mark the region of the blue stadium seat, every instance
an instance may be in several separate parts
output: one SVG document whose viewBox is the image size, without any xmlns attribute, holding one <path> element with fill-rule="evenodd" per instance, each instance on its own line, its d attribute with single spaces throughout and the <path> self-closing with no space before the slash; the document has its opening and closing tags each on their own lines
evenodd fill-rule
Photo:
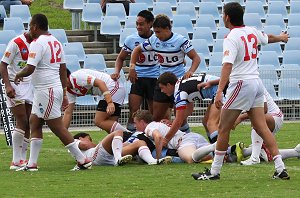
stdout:
<svg viewBox="0 0 300 198">
<path fill-rule="evenodd" d="M 199 9 L 199 0 L 179 0 L 179 2 L 192 2 L 194 5 L 195 9 Z"/>
<path fill-rule="evenodd" d="M 197 53 L 201 53 L 205 59 L 209 59 L 210 58 L 210 54 L 208 44 L 206 40 L 204 39 L 193 39 L 191 42 L 194 48 Z"/>
<path fill-rule="evenodd" d="M 137 16 L 126 16 L 125 19 L 125 23 L 124 28 L 136 28 L 136 24 Z"/>
<path fill-rule="evenodd" d="M 257 28 L 258 30 L 262 30 L 263 29 L 261 19 L 258 13 L 245 13 L 244 16 L 244 24 L 248 26 L 253 26 Z"/>
<path fill-rule="evenodd" d="M 267 14 L 282 14 L 283 18 L 286 19 L 287 19 L 287 10 L 284 2 L 282 1 L 272 1 L 268 3 L 268 9 Z"/>
<path fill-rule="evenodd" d="M 10 17 L 20 17 L 23 23 L 28 25 L 31 19 L 31 14 L 28 6 L 26 5 L 11 5 L 10 8 Z"/>
<path fill-rule="evenodd" d="M 245 3 L 244 0 L 223 0 L 224 5 L 225 4 L 231 2 L 236 2 L 240 4 L 241 6 L 245 7 Z"/>
<path fill-rule="evenodd" d="M 65 30 L 63 29 L 49 29 L 49 32 L 63 44 L 64 43 L 68 43 L 68 41 Z"/>
<path fill-rule="evenodd" d="M 7 45 L 11 39 L 12 39 L 17 36 L 16 32 L 13 30 L 4 30 L 0 31 L 0 44 L 5 44 Z"/>
<path fill-rule="evenodd" d="M 81 42 L 74 42 L 70 43 L 64 43 L 63 46 L 64 51 L 66 55 L 77 55 L 80 62 L 83 62 L 85 57 L 85 54 L 83 46 Z"/>
<path fill-rule="evenodd" d="M 87 0 L 87 3 L 99 3 L 99 0 Z"/>
<path fill-rule="evenodd" d="M 296 70 L 300 69 L 300 65 L 298 64 L 282 64 L 280 68 L 282 69 L 280 70 Z"/>
<path fill-rule="evenodd" d="M 122 47 L 124 44 L 126 37 L 136 32 L 137 32 L 136 28 L 123 28 L 122 30 L 121 28 L 119 43 L 119 47 Z"/>
<path fill-rule="evenodd" d="M 76 29 L 80 29 L 80 25 L 81 21 L 80 13 L 82 12 L 83 6 L 84 1 L 82 0 L 64 0 L 63 4 L 63 8 L 70 11 L 72 15 L 72 30 Z"/>
<path fill-rule="evenodd" d="M 290 1 L 290 14 L 299 13 L 300 13 L 300 1 Z"/>
<path fill-rule="evenodd" d="M 288 26 L 300 26 L 300 22 L 299 17 L 300 17 L 300 13 L 292 13 L 288 15 Z"/>
<path fill-rule="evenodd" d="M 201 53 L 197 53 L 201 60 L 200 64 L 196 70 L 195 73 L 200 73 L 207 72 L 207 69 L 204 57 Z M 192 64 L 192 60 L 187 56 L 185 58 L 185 71 L 188 71 L 190 68 Z"/>
<path fill-rule="evenodd" d="M 224 39 L 214 39 L 213 46 L 213 48 L 212 52 L 223 52 L 223 43 Z"/>
<path fill-rule="evenodd" d="M 218 9 L 217 3 L 213 2 L 200 2 L 199 5 L 199 14 L 212 14 L 215 20 L 219 20 L 220 15 Z"/>
<path fill-rule="evenodd" d="M 270 43 L 266 45 L 262 45 L 261 47 L 261 51 L 274 51 L 276 52 L 278 57 L 282 57 L 282 50 L 280 44 L 281 43 L 276 42 L 278 43 Z"/>
<path fill-rule="evenodd" d="M 258 64 L 261 65 L 274 65 L 274 67 L 279 69 L 280 67 L 280 65 L 277 53 L 274 51 L 262 51 L 258 53 L 260 54 L 259 55 Z"/>
<path fill-rule="evenodd" d="M 171 4 L 167 2 L 153 2 L 153 13 L 155 16 L 159 14 L 163 14 L 167 15 L 170 19 L 171 21 L 173 18 L 173 16 Z"/>
<path fill-rule="evenodd" d="M 290 50 L 300 50 L 300 38 L 289 38 L 288 42 L 285 44 L 285 48 L 284 49 L 285 51 Z"/>
<path fill-rule="evenodd" d="M 201 2 L 211 2 L 216 3 L 216 4 L 219 10 L 220 9 L 222 8 L 224 4 L 223 4 L 222 0 L 201 0 Z M 200 8 L 200 5 L 199 6 Z"/>
<path fill-rule="evenodd" d="M 271 34 L 278 35 L 282 32 L 282 28 L 278 25 L 269 25 L 271 26 L 265 25 L 263 30 L 265 34 Z"/>
<path fill-rule="evenodd" d="M 136 17 L 140 11 L 144 10 L 148 10 L 148 5 L 145 3 L 130 3 L 129 6 L 129 16 L 133 16 Z"/>
<path fill-rule="evenodd" d="M 222 66 L 211 66 L 213 67 L 208 67 L 208 69 L 207 74 L 217 76 L 221 76 L 221 74 Z"/>
<path fill-rule="evenodd" d="M 179 34 L 180 34 L 189 40 L 190 40 L 188 32 L 186 28 L 184 27 L 173 27 L 172 30 L 172 32 Z"/>
<path fill-rule="evenodd" d="M 213 16 L 209 14 L 201 14 L 197 16 L 196 20 L 195 27 L 208 27 L 212 30 L 211 31 L 215 33 L 217 29 L 216 26 L 215 20 Z"/>
<path fill-rule="evenodd" d="M 264 4 L 260 1 L 247 1 L 245 5 L 245 13 L 258 13 L 261 19 L 265 19 L 265 11 L 263 5 Z"/>
<path fill-rule="evenodd" d="M 296 64 L 288 64 L 290 65 L 286 65 L 282 66 L 281 72 L 280 74 L 280 78 L 283 79 L 289 78 L 293 78 L 297 79 L 298 85 L 300 82 L 300 66 Z"/>
<path fill-rule="evenodd" d="M 120 22 L 125 22 L 126 13 L 125 10 L 124 5 L 121 3 L 107 3 L 106 6 L 106 15 L 104 16 L 117 16 Z"/>
<path fill-rule="evenodd" d="M 170 3 L 172 10 L 175 10 L 177 7 L 177 0 L 155 0 L 155 2 L 161 2 L 159 3 L 164 2 Z"/>
<path fill-rule="evenodd" d="M 7 18 L 7 14 L 4 6 L 2 5 L 0 5 L 0 18 L 5 19 L 3 18 Z"/>
<path fill-rule="evenodd" d="M 186 28 L 187 32 L 190 34 L 194 33 L 193 32 L 193 25 L 191 19 L 189 15 L 174 15 L 173 18 L 173 22 L 172 26 L 173 28 L 182 27 Z"/>
<path fill-rule="evenodd" d="M 226 35 L 227 36 L 229 34 L 230 30 L 228 28 L 224 27 L 218 27 L 216 33 L 216 39 L 224 39 Z"/>
<path fill-rule="evenodd" d="M 179 15 L 189 15 L 190 19 L 190 20 L 195 21 L 196 19 L 196 11 L 194 3 L 190 2 L 178 2 L 177 8 L 176 10 L 176 14 Z"/>
<path fill-rule="evenodd" d="M 300 38 L 300 25 L 298 26 L 289 26 L 287 27 L 287 31 L 289 34 L 290 38 Z"/>
<path fill-rule="evenodd" d="M 276 69 L 273 65 L 259 65 L 258 72 L 259 70 L 259 75 L 261 79 L 268 79 L 272 80 L 272 84 L 278 84 L 278 77 Z"/>
<path fill-rule="evenodd" d="M 288 51 L 284 51 L 283 54 L 283 60 L 282 64 L 298 64 L 299 66 L 300 62 L 300 58 L 299 53 L 300 55 L 300 50 L 286 50 Z"/>
<path fill-rule="evenodd" d="M 211 29 L 208 27 L 194 27 L 193 35 L 193 39 L 206 39 L 208 44 L 208 46 L 212 46 L 213 44 L 213 37 Z"/>
<path fill-rule="evenodd" d="M 0 44 L 0 58 L 2 59 L 3 56 L 7 46 L 6 44 Z"/>
<path fill-rule="evenodd" d="M 151 9 L 152 11 L 153 7 L 153 2 L 155 1 L 151 0 L 135 0 L 136 3 L 146 3 L 148 7 L 148 9 Z"/>
<path fill-rule="evenodd" d="M 298 80 L 294 78 L 284 78 L 279 80 L 278 92 L 278 96 L 281 100 L 285 99 L 290 100 L 299 100 L 300 98 L 300 92 L 298 82 Z"/>
<path fill-rule="evenodd" d="M 268 3 L 273 2 L 283 2 L 286 7 L 290 6 L 289 5 L 289 1 L 287 0 L 268 0 Z"/>
<path fill-rule="evenodd" d="M 209 68 L 216 66 L 222 66 L 223 52 L 214 52 L 213 54 L 212 52 L 209 60 Z"/>
<path fill-rule="evenodd" d="M 14 0 L 16 1 L 12 0 L 2 0 L 0 1 L 0 5 L 2 5 L 7 12 L 8 14 L 10 10 L 10 6 L 13 5 L 22 5 L 22 2 L 19 0 Z"/>
<path fill-rule="evenodd" d="M 277 25 L 281 27 L 281 30 L 286 30 L 286 27 L 283 16 L 280 14 L 266 14 L 266 18 L 265 25 Z"/>
<path fill-rule="evenodd" d="M 72 72 L 74 72 L 80 69 L 81 69 L 79 59 L 77 55 L 65 55 L 65 60 L 67 68 Z"/>
<path fill-rule="evenodd" d="M 22 34 L 25 30 L 23 23 L 21 19 L 22 18 L 16 17 L 12 17 L 10 18 L 6 18 L 4 19 L 3 30 L 14 30 L 18 35 Z"/>
<path fill-rule="evenodd" d="M 273 99 L 274 101 L 279 100 L 279 99 L 276 93 L 273 81 L 270 79 L 262 79 L 262 81 L 264 85 L 264 86 L 270 95 Z"/>
<path fill-rule="evenodd" d="M 97 97 L 89 95 L 84 95 L 86 96 L 81 96 L 76 98 L 76 102 L 75 103 L 76 105 L 85 106 L 96 106 L 98 104 Z"/>
<path fill-rule="evenodd" d="M 84 60 L 84 64 L 83 68 L 88 69 L 92 69 L 98 71 L 105 71 L 106 67 L 107 68 L 105 60 L 103 55 L 101 54 L 86 54 Z"/>
<path fill-rule="evenodd" d="M 113 45 L 114 53 L 117 53 L 117 49 L 116 51 L 117 46 L 116 39 L 119 38 L 120 33 L 121 29 L 121 25 L 118 17 L 116 16 L 104 16 L 106 17 L 102 17 L 102 21 L 100 29 L 100 34 L 110 36 L 113 38 Z"/>
</svg>

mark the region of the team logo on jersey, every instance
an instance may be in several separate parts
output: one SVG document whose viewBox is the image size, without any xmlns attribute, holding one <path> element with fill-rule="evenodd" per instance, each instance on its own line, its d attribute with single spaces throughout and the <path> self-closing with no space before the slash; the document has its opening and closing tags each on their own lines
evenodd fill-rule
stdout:
<svg viewBox="0 0 300 198">
<path fill-rule="evenodd" d="M 21 49 L 21 53 L 24 54 L 28 53 L 27 49 L 26 48 L 22 48 L 24 49 Z"/>
<path fill-rule="evenodd" d="M 42 114 L 44 113 L 43 105 L 40 103 L 39 104 L 39 109 Z"/>
<path fill-rule="evenodd" d="M 143 44 L 143 46 L 146 50 L 147 48 L 147 46 L 151 45 L 147 42 L 149 41 L 145 41 Z"/>
<path fill-rule="evenodd" d="M 156 43 L 156 48 L 159 48 L 160 47 L 160 43 Z"/>
<path fill-rule="evenodd" d="M 140 43 L 139 42 L 135 42 L 135 46 L 138 46 Z"/>
<path fill-rule="evenodd" d="M 17 62 L 19 63 L 17 64 L 20 68 L 24 68 L 26 66 L 27 62 L 25 61 L 19 61 L 21 62 Z"/>
<path fill-rule="evenodd" d="M 11 54 L 10 52 L 6 51 L 4 55 L 6 58 L 9 58 Z"/>
<path fill-rule="evenodd" d="M 88 76 L 87 80 L 87 84 L 90 85 L 92 80 L 92 76 Z"/>
<path fill-rule="evenodd" d="M 30 53 L 29 53 L 28 57 L 29 55 L 29 57 L 34 59 L 36 57 L 36 53 L 32 52 Z"/>
<path fill-rule="evenodd" d="M 146 59 L 145 55 L 144 54 L 140 54 L 138 58 L 138 63 L 144 63 Z"/>
<path fill-rule="evenodd" d="M 186 41 L 183 45 L 183 50 L 185 50 L 192 46 L 192 45 L 190 41 Z"/>
<path fill-rule="evenodd" d="M 223 57 L 224 56 L 229 56 L 230 52 L 229 54 L 229 50 L 228 50 L 224 51 Z"/>
</svg>

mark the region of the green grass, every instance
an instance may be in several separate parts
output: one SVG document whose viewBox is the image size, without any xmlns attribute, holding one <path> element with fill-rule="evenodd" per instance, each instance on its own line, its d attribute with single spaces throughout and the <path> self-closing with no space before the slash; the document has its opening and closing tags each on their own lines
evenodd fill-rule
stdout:
<svg viewBox="0 0 300 198">
<path fill-rule="evenodd" d="M 1 180 L 0 197 L 114 197 L 209 197 L 294 197 L 300 197 L 299 185 L 300 181 L 300 174 L 299 159 L 289 159 L 285 161 L 287 167 L 291 176 L 291 181 L 284 181 L 272 180 L 271 177 L 274 171 L 273 163 L 265 163 L 250 167 L 243 167 L 237 164 L 225 164 L 222 169 L 220 181 L 210 181 L 206 182 L 196 181 L 192 179 L 190 174 L 194 172 L 202 171 L 204 167 L 210 165 L 200 164 L 173 164 L 162 166 L 152 166 L 136 164 L 131 164 L 121 167 L 101 166 L 95 167 L 91 170 L 79 172 L 73 172 L 67 171 L 75 165 L 74 161 L 69 155 L 56 137 L 51 133 L 44 133 L 44 142 L 39 159 L 40 171 L 35 173 L 25 172 L 16 172 L 8 170 L 9 164 L 11 160 L 11 148 L 7 147 L 3 135 L 0 136 L 0 155 L 1 159 L 0 166 L 0 176 Z M 281 148 L 292 148 L 299 143 L 299 133 L 300 123 L 290 123 L 284 125 L 283 129 L 277 134 L 278 143 Z M 246 125 L 242 125 L 237 128 L 237 130 L 232 133 L 231 142 L 242 141 L 248 144 L 250 143 L 250 126 Z M 105 132 L 91 132 L 93 139 L 96 140 L 103 138 Z M 193 128 L 193 131 L 199 131 L 203 134 L 203 128 Z"/>
</svg>

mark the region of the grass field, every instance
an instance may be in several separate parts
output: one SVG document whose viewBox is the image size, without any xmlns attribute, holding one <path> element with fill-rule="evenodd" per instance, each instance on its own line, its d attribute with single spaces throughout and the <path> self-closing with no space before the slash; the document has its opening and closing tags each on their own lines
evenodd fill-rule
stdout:
<svg viewBox="0 0 300 198">
<path fill-rule="evenodd" d="M 237 164 L 225 164 L 221 173 L 221 180 L 204 182 L 192 180 L 191 173 L 195 172 L 202 171 L 205 166 L 210 167 L 210 165 L 204 164 L 175 164 L 156 166 L 151 166 L 132 163 L 121 167 L 108 167 L 110 166 L 94 167 L 89 171 L 73 172 L 68 171 L 75 165 L 73 158 L 71 158 L 57 138 L 51 133 L 44 133 L 44 142 L 39 159 L 40 172 L 16 172 L 8 170 L 11 159 L 11 148 L 7 147 L 3 135 L 0 136 L 0 155 L 1 159 L 0 164 L 0 176 L 1 180 L 0 197 L 109 197 L 222 197 L 300 197 L 300 192 L 299 188 L 300 180 L 300 159 L 289 159 L 285 161 L 292 180 L 286 181 L 272 180 L 271 177 L 274 171 L 273 163 L 265 163 L 250 167 L 244 167 Z M 292 148 L 299 143 L 300 137 L 299 133 L 300 123 L 290 123 L 285 125 L 277 136 L 278 143 L 281 148 Z M 231 139 L 231 143 L 242 140 L 248 145 L 250 141 L 250 125 L 241 125 L 232 134 Z M 104 137 L 104 132 L 91 132 L 92 136 L 95 141 Z M 203 135 L 203 128 L 193 128 L 193 131 L 200 131 Z"/>
</svg>

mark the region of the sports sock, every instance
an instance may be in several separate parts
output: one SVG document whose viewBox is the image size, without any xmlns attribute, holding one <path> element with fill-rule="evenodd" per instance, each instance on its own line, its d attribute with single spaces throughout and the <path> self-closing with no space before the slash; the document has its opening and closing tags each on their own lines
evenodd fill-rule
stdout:
<svg viewBox="0 0 300 198">
<path fill-rule="evenodd" d="M 259 157 L 261 149 L 263 142 L 263 140 L 257 133 L 253 128 L 251 132 L 252 149 L 251 158 L 256 161 L 260 160 L 259 159 Z"/>
<path fill-rule="evenodd" d="M 180 127 L 180 131 L 188 133 L 190 132 L 190 128 L 188 123 L 185 123 L 184 125 Z"/>
<path fill-rule="evenodd" d="M 13 160 L 14 164 L 19 164 L 21 159 L 22 148 L 23 142 L 25 131 L 24 131 L 21 129 L 15 128 L 12 135 L 13 152 Z"/>
<path fill-rule="evenodd" d="M 127 129 L 117 122 L 114 122 L 111 128 L 110 133 L 111 133 L 117 130 L 126 131 L 127 131 Z"/>
<path fill-rule="evenodd" d="M 77 141 L 74 141 L 65 146 L 65 148 L 67 148 L 69 150 L 73 157 L 75 157 L 76 161 L 80 163 L 80 164 L 84 164 L 85 162 L 85 157 L 81 151 L 78 146 Z"/>
<path fill-rule="evenodd" d="M 243 151 L 243 156 L 246 157 L 250 156 L 252 152 L 252 146 L 251 144 L 248 148 L 244 148 Z"/>
<path fill-rule="evenodd" d="M 300 157 L 300 153 L 298 152 L 294 149 L 279 149 L 279 152 L 282 157 L 283 160 L 288 158 L 299 157 Z"/>
<path fill-rule="evenodd" d="M 276 171 L 280 173 L 280 171 L 281 173 L 284 168 L 285 170 L 285 166 L 282 160 L 282 156 L 281 155 L 277 155 L 273 157 L 273 160 L 275 164 L 275 167 Z"/>
<path fill-rule="evenodd" d="M 226 155 L 226 151 L 221 151 L 215 150 L 215 154 L 213 162 L 211 168 L 211 174 L 215 175 L 220 173 L 221 168 L 223 164 L 225 153 Z"/>
<path fill-rule="evenodd" d="M 204 157 L 215 150 L 215 147 L 216 143 L 212 144 L 210 144 L 199 148 L 195 151 L 193 152 L 192 157 L 193 161 L 198 162 Z"/>
<path fill-rule="evenodd" d="M 26 160 L 28 147 L 30 140 L 29 139 L 24 137 L 23 141 L 22 152 L 21 156 L 21 160 L 25 161 Z"/>
<path fill-rule="evenodd" d="M 122 136 L 114 136 L 114 138 L 113 138 L 111 146 L 112 146 L 112 151 L 116 162 L 116 164 L 118 160 L 122 157 L 121 152 L 122 154 L 123 138 Z"/>
<path fill-rule="evenodd" d="M 138 150 L 138 154 L 140 158 L 144 160 L 145 162 L 149 164 L 151 163 L 155 163 L 156 161 L 157 160 L 153 158 L 149 149 L 147 146 L 141 146 Z"/>
<path fill-rule="evenodd" d="M 218 131 L 217 130 L 215 131 L 209 135 L 209 137 L 211 141 L 211 143 L 215 143 L 217 140 L 218 135 Z"/>
<path fill-rule="evenodd" d="M 38 158 L 41 148 L 43 140 L 44 139 L 38 138 L 31 138 L 30 147 L 30 155 L 29 160 L 27 166 L 32 167 L 37 166 L 37 162 Z"/>
</svg>

